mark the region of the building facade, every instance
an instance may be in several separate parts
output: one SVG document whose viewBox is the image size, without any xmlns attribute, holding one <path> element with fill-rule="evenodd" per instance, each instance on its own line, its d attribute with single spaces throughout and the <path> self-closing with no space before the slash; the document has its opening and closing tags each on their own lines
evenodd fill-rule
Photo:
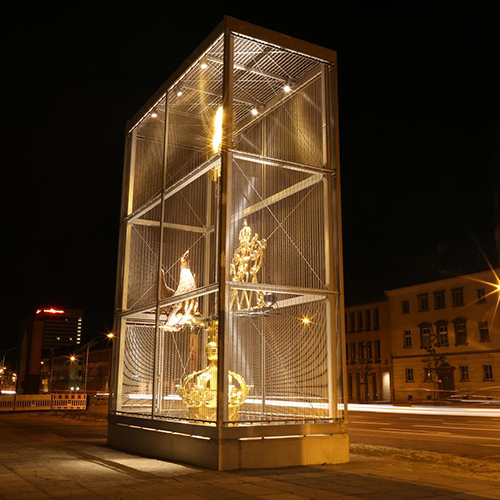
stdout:
<svg viewBox="0 0 500 500">
<path fill-rule="evenodd" d="M 500 394 L 498 382 L 500 378 L 500 320 L 498 271 L 487 271 L 400 288 L 387 291 L 392 342 L 393 388 L 393 399 L 397 402 L 439 400 L 450 398 L 469 398 L 479 399 L 498 398 Z"/>
<path fill-rule="evenodd" d="M 389 401 L 391 396 L 391 347 L 388 308 L 388 301 L 379 301 L 346 308 L 345 312 L 347 379 L 347 392 L 349 402 L 361 402 Z"/>
<path fill-rule="evenodd" d="M 63 310 L 50 307 L 37 310 L 35 314 L 25 319 L 22 324 L 21 331 L 21 345 L 19 363 L 19 371 L 17 383 L 17 393 L 33 394 L 38 393 L 40 385 L 40 375 L 42 364 L 42 358 L 49 353 L 53 353 L 59 347 L 76 349 L 81 343 L 82 320 L 83 312 L 79 310 Z"/>
</svg>

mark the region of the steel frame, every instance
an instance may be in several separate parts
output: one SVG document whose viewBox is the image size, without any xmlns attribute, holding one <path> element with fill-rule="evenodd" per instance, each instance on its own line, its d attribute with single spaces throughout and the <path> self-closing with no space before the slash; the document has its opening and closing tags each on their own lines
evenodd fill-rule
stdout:
<svg viewBox="0 0 500 500">
<path fill-rule="evenodd" d="M 222 440 L 259 438 L 277 436 L 345 435 L 347 412 L 343 397 L 346 392 L 342 262 L 341 217 L 338 132 L 336 52 L 229 17 L 225 18 L 185 62 L 145 104 L 128 123 L 123 188 L 123 195 L 116 294 L 116 330 L 118 338 L 115 344 L 110 405 L 110 425 L 114 426 L 112 442 L 116 445 L 116 438 L 125 427 L 160 429 L 175 434 L 205 438 L 219 442 L 215 469 L 235 468 L 233 462 L 228 466 L 221 446 Z M 264 425 L 259 421 L 243 426 L 235 426 L 228 419 L 227 398 L 228 372 L 225 335 L 219 335 L 217 412 L 215 422 L 172 421 L 160 414 L 161 376 L 160 352 L 162 336 L 158 326 L 161 308 L 182 300 L 217 294 L 219 331 L 224 332 L 230 323 L 229 306 L 229 291 L 234 288 L 266 290 L 297 296 L 278 302 L 280 308 L 325 299 L 327 306 L 327 314 L 330 418 L 327 423 L 308 423 L 290 419 L 286 426 Z M 253 40 L 303 55 L 323 63 L 321 73 L 313 72 L 294 84 L 300 87 L 319 77 L 322 82 L 323 151 L 322 166 L 306 165 L 240 151 L 234 148 L 234 141 L 238 133 L 232 121 L 233 109 L 233 70 L 240 69 L 283 80 L 281 76 L 244 65 L 233 65 L 234 52 L 233 35 Z M 326 286 L 324 290 L 285 286 L 236 284 L 229 279 L 231 224 L 319 182 L 323 184 L 325 230 Z M 160 256 L 163 243 L 163 228 L 199 233 L 205 237 L 206 245 L 215 238 L 218 259 L 215 284 L 207 285 L 187 294 L 177 296 L 138 308 L 129 309 L 127 304 L 128 264 L 130 252 L 130 232 L 134 225 L 160 227 Z M 222 39 L 224 44 L 223 60 L 210 59 L 223 66 L 223 140 L 221 150 L 174 184 L 167 187 L 166 179 L 168 96 L 192 65 L 206 57 L 211 47 Z M 147 419 L 134 414 L 123 414 L 120 407 L 122 375 L 118 365 L 124 354 L 125 326 L 128 320 L 155 326 L 155 355 L 153 373 L 152 409 Z M 165 103 L 165 130 L 162 191 L 133 212 L 135 149 L 138 126 L 147 115 L 163 98 Z M 309 174 L 305 179 L 248 207 L 240 213 L 230 215 L 232 164 L 236 159 Z M 210 224 L 209 203 L 207 207 L 206 226 L 167 223 L 163 214 L 166 200 L 215 168 L 220 168 L 219 219 L 217 224 Z M 160 221 L 143 218 L 158 205 L 161 209 Z M 268 113 L 289 97 L 285 96 L 270 103 L 263 113 Z M 199 463 L 194 451 L 190 456 L 192 463 Z M 346 454 L 343 449 L 340 460 L 344 462 Z M 162 260 L 158 259 L 158 277 Z M 240 131 L 247 126 L 243 121 Z"/>
</svg>

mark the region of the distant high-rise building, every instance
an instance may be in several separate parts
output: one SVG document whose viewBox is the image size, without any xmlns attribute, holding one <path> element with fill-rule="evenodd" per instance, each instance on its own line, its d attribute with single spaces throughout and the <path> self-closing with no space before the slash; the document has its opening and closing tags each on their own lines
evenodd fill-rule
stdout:
<svg viewBox="0 0 500 500">
<path fill-rule="evenodd" d="M 40 371 L 43 352 L 50 353 L 61 347 L 76 348 L 81 342 L 82 318 L 83 312 L 79 310 L 65 310 L 53 308 L 42 308 L 37 310 L 35 314 L 23 320 L 21 334 L 22 338 L 21 343 L 17 392 L 22 393 L 38 393 L 40 384 Z"/>
</svg>

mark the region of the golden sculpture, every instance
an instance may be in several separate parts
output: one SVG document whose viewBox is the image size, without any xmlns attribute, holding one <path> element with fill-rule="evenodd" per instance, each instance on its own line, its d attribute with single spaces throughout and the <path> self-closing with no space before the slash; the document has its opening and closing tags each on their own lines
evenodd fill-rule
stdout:
<svg viewBox="0 0 500 500">
<path fill-rule="evenodd" d="M 258 283 L 257 275 L 263 263 L 263 256 L 267 243 L 265 239 L 259 240 L 257 233 L 252 236 L 252 231 L 245 218 L 242 228 L 239 233 L 239 240 L 240 244 L 234 253 L 230 269 L 230 274 L 232 281 L 253 284 Z M 230 300 L 230 310 L 236 304 L 237 311 L 261 308 L 265 307 L 264 294 L 262 291 L 244 290 L 233 289 Z"/>
<path fill-rule="evenodd" d="M 181 385 L 175 385 L 179 395 L 189 410 L 189 417 L 194 419 L 209 420 L 215 420 L 215 412 L 217 405 L 217 355 L 218 351 L 217 338 L 217 321 L 212 324 L 212 329 L 213 339 L 206 346 L 205 351 L 209 364 L 204 370 L 194 372 L 189 375 L 183 380 Z M 248 386 L 242 376 L 229 370 L 228 377 L 228 416 L 230 420 L 238 420 L 238 408 L 243 404 L 252 386 Z"/>
<path fill-rule="evenodd" d="M 160 309 L 160 313 L 166 316 L 166 318 L 159 327 L 171 331 L 178 331 L 186 325 L 192 324 L 196 316 L 199 316 L 198 305 L 198 298 L 193 298 L 164 307 Z M 160 300 L 175 296 L 184 294 L 196 289 L 196 280 L 190 268 L 189 251 L 188 249 L 181 258 L 181 265 L 179 283 L 175 291 L 167 285 L 164 270 L 161 269 Z"/>
</svg>

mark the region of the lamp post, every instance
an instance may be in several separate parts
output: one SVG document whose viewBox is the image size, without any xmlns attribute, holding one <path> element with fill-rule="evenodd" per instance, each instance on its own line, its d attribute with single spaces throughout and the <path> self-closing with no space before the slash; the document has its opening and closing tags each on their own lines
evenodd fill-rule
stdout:
<svg viewBox="0 0 500 500">
<path fill-rule="evenodd" d="M 18 348 L 18 346 L 14 347 L 13 347 L 6 350 L 3 356 L 2 361 L 1 367 L 4 368 L 5 368 L 5 361 L 7 353 Z"/>
<path fill-rule="evenodd" d="M 85 372 L 84 383 L 84 391 L 83 391 L 86 395 L 87 389 L 88 371 L 89 351 L 92 344 L 95 340 L 104 340 L 104 339 L 101 334 L 100 336 L 96 337 L 95 338 L 88 342 L 86 352 Z M 115 335 L 111 332 L 106 335 L 106 338 L 111 339 L 115 337 Z"/>
</svg>

